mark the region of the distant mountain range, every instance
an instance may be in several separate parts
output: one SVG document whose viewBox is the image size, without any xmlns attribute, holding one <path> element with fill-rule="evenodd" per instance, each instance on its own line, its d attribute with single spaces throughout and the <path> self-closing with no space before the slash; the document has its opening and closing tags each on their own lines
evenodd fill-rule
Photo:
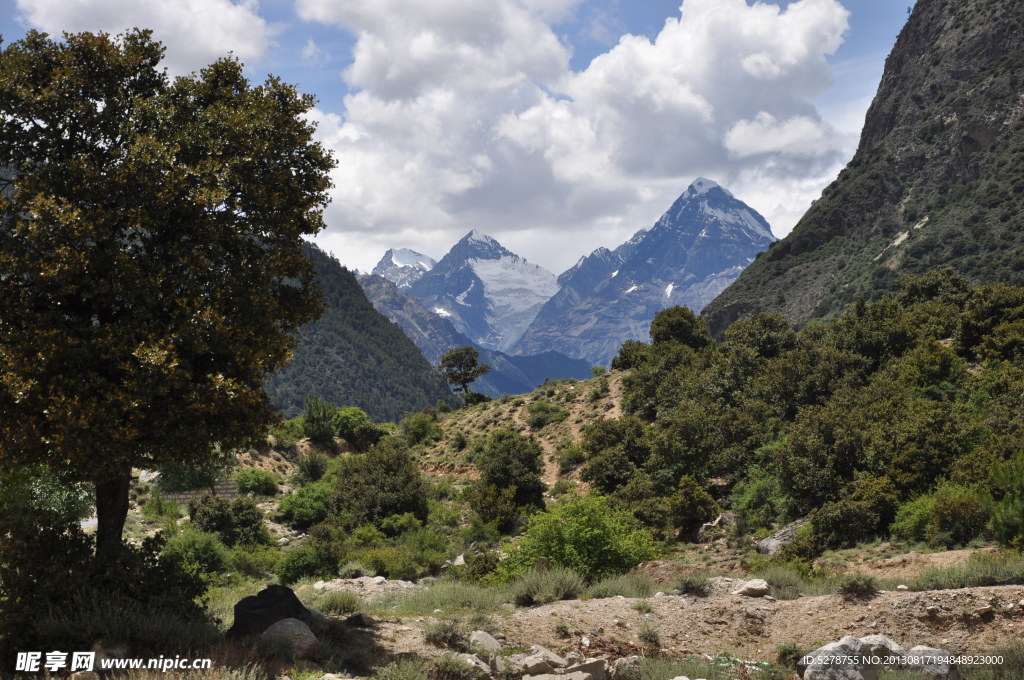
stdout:
<svg viewBox="0 0 1024 680">
<path fill-rule="evenodd" d="M 858 149 L 852 160 L 785 238 L 775 244 L 703 311 L 712 333 L 720 334 L 733 320 L 762 311 L 780 311 L 795 325 L 833 316 L 855 299 L 876 300 L 893 288 L 900 275 L 922 273 L 940 266 L 951 265 L 974 282 L 1024 285 L 1024 107 L 1020 104 L 1024 69 L 1024 3 L 993 0 L 918 0 L 887 60 L 879 88 L 867 113 Z"/>
<path fill-rule="evenodd" d="M 680 304 L 699 311 L 731 282 L 775 239 L 765 218 L 713 181 L 698 177 L 655 224 L 613 250 L 599 248 L 558 277 L 512 253 L 494 239 L 474 229 L 429 270 L 429 258 L 409 249 L 389 250 L 373 271 L 422 303 L 423 311 L 451 322 L 453 329 L 479 347 L 518 356 L 555 352 L 591 364 L 607 364 L 626 339 L 647 339 L 649 325 L 656 311 Z M 434 328 L 419 311 L 403 321 L 385 310 L 390 306 L 408 307 L 408 301 L 378 304 L 378 309 L 400 324 L 429 357 L 424 328 Z"/>
</svg>

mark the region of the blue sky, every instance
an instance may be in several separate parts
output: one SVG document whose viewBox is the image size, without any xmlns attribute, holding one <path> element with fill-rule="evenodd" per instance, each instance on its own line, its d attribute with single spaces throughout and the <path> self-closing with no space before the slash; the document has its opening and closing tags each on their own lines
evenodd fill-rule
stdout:
<svg viewBox="0 0 1024 680">
<path fill-rule="evenodd" d="M 273 73 L 319 97 L 314 119 L 339 162 L 327 229 L 316 240 L 350 266 L 368 270 L 387 247 L 411 247 L 438 258 L 467 231 L 478 227 L 529 259 L 558 273 L 598 246 L 613 247 L 655 220 L 697 175 L 722 183 L 766 216 L 777 235 L 783 236 L 853 154 L 863 116 L 877 86 L 885 58 L 906 18 L 910 0 L 802 0 L 776 3 L 739 0 L 189 0 L 14 0 L 15 7 L 0 16 L 0 34 L 10 43 L 31 27 L 50 32 L 100 30 L 116 33 L 130 26 L 151 26 L 167 47 L 167 66 L 174 73 L 186 73 L 230 51 L 241 57 L 254 81 Z"/>
</svg>

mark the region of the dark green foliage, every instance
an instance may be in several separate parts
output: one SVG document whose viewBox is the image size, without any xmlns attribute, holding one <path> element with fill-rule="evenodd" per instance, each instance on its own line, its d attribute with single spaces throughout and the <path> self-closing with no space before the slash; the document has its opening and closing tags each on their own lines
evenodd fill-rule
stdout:
<svg viewBox="0 0 1024 680">
<path fill-rule="evenodd" d="M 441 439 L 442 433 L 433 412 L 421 412 L 408 415 L 402 421 L 400 426 L 402 434 L 410 445 L 427 444 L 432 443 Z"/>
<path fill-rule="evenodd" d="M 464 646 L 466 642 L 465 631 L 460 621 L 447 619 L 443 619 L 434 623 L 427 624 L 424 628 L 424 640 L 429 644 L 439 647 L 456 648 L 460 648 Z"/>
<path fill-rule="evenodd" d="M 211 489 L 219 481 L 228 477 L 230 470 L 235 464 L 235 456 L 233 452 L 222 450 L 218 444 L 212 447 L 211 458 L 200 463 L 165 463 L 158 467 L 159 476 L 156 483 L 159 489 L 165 493 L 173 493 L 205 489 Z"/>
<path fill-rule="evenodd" d="M 275 476 L 269 471 L 257 468 L 244 468 L 237 471 L 233 477 L 236 487 L 240 493 L 261 496 L 271 496 L 277 493 L 278 485 Z"/>
<path fill-rule="evenodd" d="M 331 488 L 325 481 L 306 485 L 283 497 L 279 506 L 280 517 L 297 529 L 306 529 L 315 524 L 324 520 L 328 516 L 331 493 Z"/>
<path fill-rule="evenodd" d="M 289 585 L 305 577 L 328 577 L 333 575 L 338 568 L 338 564 L 326 553 L 318 550 L 312 545 L 304 545 L 286 553 L 277 566 L 277 576 L 282 584 Z"/>
<path fill-rule="evenodd" d="M 992 523 L 994 536 L 1002 545 L 1024 551 L 1024 453 L 1018 453 L 1013 459 L 997 469 L 994 480 L 997 490 L 1001 497 L 994 505 Z"/>
<path fill-rule="evenodd" d="M 319 481 L 327 471 L 329 460 L 325 454 L 313 451 L 299 457 L 296 462 L 298 469 L 296 474 L 298 479 L 299 484 L 304 484 Z"/>
<path fill-rule="evenodd" d="M 707 492 L 689 476 L 683 476 L 680 480 L 676 491 L 671 498 L 671 508 L 673 525 L 680 530 L 681 535 L 694 537 L 701 524 L 715 518 L 720 512 L 719 506 Z"/>
<path fill-rule="evenodd" d="M 655 345 L 668 342 L 677 342 L 695 349 L 699 349 L 707 345 L 710 341 L 705 324 L 693 311 L 685 307 L 676 306 L 656 312 L 650 327 L 650 337 Z"/>
<path fill-rule="evenodd" d="M 304 435 L 311 440 L 322 445 L 330 445 L 335 435 L 334 416 L 337 409 L 314 393 L 305 397 L 304 401 L 305 409 L 304 413 L 303 428 Z"/>
<path fill-rule="evenodd" d="M 393 515 L 400 515 L 407 512 L 422 520 L 426 519 L 428 513 L 426 487 L 421 474 L 399 438 L 389 437 L 374 446 L 368 453 L 346 456 L 336 459 L 335 465 L 324 479 L 332 488 L 332 509 L 341 516 L 350 518 L 354 525 L 377 522 Z"/>
<path fill-rule="evenodd" d="M 407 413 L 429 408 L 440 400 L 451 400 L 451 393 L 437 378 L 433 369 L 416 347 L 401 330 L 373 308 L 353 275 L 335 259 L 311 244 L 306 244 L 304 252 L 316 271 L 317 282 L 324 294 L 325 312 L 319 319 L 300 329 L 292 360 L 268 382 L 267 393 L 273 403 L 291 417 L 303 411 L 303 397 L 315 393 L 330 404 L 346 404 L 360 408 L 375 420 L 397 422 Z"/>
<path fill-rule="evenodd" d="M 541 479 L 542 465 L 540 444 L 532 437 L 525 437 L 509 427 L 495 431 L 487 440 L 482 458 L 478 463 L 484 485 L 492 485 L 499 489 L 514 488 L 514 502 L 521 507 L 529 506 L 543 507 L 543 499 L 544 485 Z"/>
<path fill-rule="evenodd" d="M 192 525 L 200 531 L 215 534 L 227 545 L 269 543 L 269 533 L 263 521 L 263 514 L 252 498 L 241 498 L 230 501 L 220 497 L 206 495 L 189 502 L 189 513 Z"/>
<path fill-rule="evenodd" d="M 453 349 L 441 356 L 438 371 L 443 381 L 452 387 L 455 392 L 461 392 L 467 399 L 472 394 L 469 385 L 481 376 L 486 374 L 491 370 L 489 365 L 479 363 L 479 351 L 471 346 Z"/>
<path fill-rule="evenodd" d="M 683 574 L 676 580 L 676 588 L 681 595 L 688 595 L 700 597 L 705 597 L 710 594 L 710 586 L 707 575 L 698 573 L 699 574 Z"/>
<path fill-rule="evenodd" d="M 923 495 L 900 506 L 891 528 L 894 535 L 905 540 L 926 542 L 934 546 L 948 547 L 965 544 L 982 534 L 989 520 L 991 501 L 985 494 L 971 488 L 944 482 L 932 493 Z"/>
<path fill-rule="evenodd" d="M 231 556 L 228 550 L 215 534 L 199 531 L 185 530 L 170 538 L 163 549 L 163 554 L 178 561 L 186 570 L 208 580 L 213 576 L 227 571 L 231 562 Z"/>
<path fill-rule="evenodd" d="M 530 404 L 527 409 L 528 414 L 526 421 L 528 426 L 534 430 L 539 430 L 552 423 L 560 422 L 566 418 L 568 414 L 565 410 L 551 405 L 546 401 L 541 400 Z"/>
<path fill-rule="evenodd" d="M 521 507 L 516 501 L 516 488 L 512 486 L 501 488 L 493 484 L 480 484 L 467 495 L 467 504 L 474 514 L 483 524 L 493 524 L 501 534 L 509 534 L 517 527 L 522 514 Z"/>
<path fill-rule="evenodd" d="M 336 410 L 333 418 L 333 425 L 336 435 L 343 439 L 351 445 L 355 446 L 356 435 L 355 435 L 357 428 L 370 422 L 369 416 L 362 409 L 352 406 L 340 408 Z"/>
</svg>

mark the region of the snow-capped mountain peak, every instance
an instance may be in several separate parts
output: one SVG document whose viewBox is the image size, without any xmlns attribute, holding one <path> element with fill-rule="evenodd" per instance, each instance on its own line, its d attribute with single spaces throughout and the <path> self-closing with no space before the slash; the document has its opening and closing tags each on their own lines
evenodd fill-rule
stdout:
<svg viewBox="0 0 1024 680">
<path fill-rule="evenodd" d="M 436 261 L 428 256 L 413 250 L 405 248 L 389 249 L 373 269 L 372 274 L 378 275 L 389 280 L 402 289 L 407 289 L 424 274 L 429 271 L 436 265 Z"/>
<path fill-rule="evenodd" d="M 702 177 L 697 177 L 689 186 L 686 193 L 694 195 L 702 195 L 707 193 L 714 189 L 719 189 L 730 197 L 734 196 L 729 191 L 712 180 Z"/>
</svg>

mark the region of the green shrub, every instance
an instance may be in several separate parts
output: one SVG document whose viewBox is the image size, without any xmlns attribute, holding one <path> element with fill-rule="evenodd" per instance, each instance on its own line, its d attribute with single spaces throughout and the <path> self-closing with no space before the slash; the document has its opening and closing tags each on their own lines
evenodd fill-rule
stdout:
<svg viewBox="0 0 1024 680">
<path fill-rule="evenodd" d="M 390 579 L 412 580 L 416 579 L 420 572 L 420 566 L 417 554 L 403 547 L 395 546 L 387 546 L 358 551 L 353 553 L 353 557 L 365 565 L 378 576 L 384 576 Z"/>
<path fill-rule="evenodd" d="M 865 599 L 873 597 L 879 590 L 877 579 L 867 574 L 859 573 L 848 574 L 840 578 L 838 584 L 838 591 L 845 599 Z"/>
<path fill-rule="evenodd" d="M 441 430 L 437 423 L 436 419 L 432 414 L 422 412 L 411 414 L 402 420 L 400 427 L 402 434 L 410 445 L 428 444 L 440 440 L 442 436 Z"/>
<path fill-rule="evenodd" d="M 148 518 L 157 518 L 164 517 L 176 520 L 182 516 L 182 512 L 179 504 L 175 501 L 166 499 L 159 493 L 155 493 L 143 507 L 142 514 Z"/>
<path fill-rule="evenodd" d="M 586 598 L 608 598 L 618 596 L 629 598 L 646 598 L 654 594 L 656 586 L 651 578 L 643 574 L 630 573 L 626 574 L 605 577 L 589 586 L 586 591 Z"/>
<path fill-rule="evenodd" d="M 571 446 L 555 452 L 559 463 L 559 470 L 560 474 L 565 475 L 570 473 L 586 462 L 586 454 L 579 446 Z"/>
<path fill-rule="evenodd" d="M 696 532 L 702 524 L 715 518 L 720 512 L 719 506 L 710 495 L 694 480 L 688 476 L 683 476 L 680 480 L 677 489 L 671 498 L 671 509 L 674 526 L 678 528 L 683 536 L 695 537 Z"/>
<path fill-rule="evenodd" d="M 337 564 L 328 559 L 327 555 L 317 550 L 311 545 L 305 545 L 287 552 L 277 565 L 276 569 L 278 578 L 282 584 L 289 585 L 305 577 L 330 577 L 337 568 Z"/>
<path fill-rule="evenodd" d="M 567 623 L 560 619 L 555 623 L 554 632 L 557 637 L 562 638 L 568 638 L 570 635 L 570 630 Z"/>
<path fill-rule="evenodd" d="M 270 496 L 276 494 L 278 489 L 278 484 L 273 474 L 269 471 L 257 468 L 244 468 L 237 471 L 233 476 L 233 480 L 239 492 L 245 494 L 263 496 Z"/>
<path fill-rule="evenodd" d="M 200 531 L 214 533 L 228 546 L 239 544 L 269 543 L 270 537 L 263 520 L 263 514 L 252 498 L 240 498 L 230 502 L 223 498 L 206 495 L 189 501 L 189 512 L 192 525 Z"/>
<path fill-rule="evenodd" d="M 676 588 L 681 595 L 688 595 L 698 597 L 707 597 L 710 593 L 710 585 L 707 575 L 703 573 L 685 573 L 680 575 L 676 582 Z"/>
<path fill-rule="evenodd" d="M 477 463 L 482 474 L 481 483 L 485 485 L 492 485 L 500 489 L 513 488 L 515 504 L 521 507 L 528 506 L 543 507 L 543 494 L 545 487 L 541 478 L 542 466 L 542 449 L 534 437 L 525 437 L 513 429 L 505 428 L 496 431 L 488 439 L 485 445 L 483 459 Z"/>
<path fill-rule="evenodd" d="M 427 675 L 429 680 L 471 680 L 477 676 L 477 671 L 466 661 L 449 653 L 445 653 L 442 657 L 436 659 L 428 666 Z"/>
<path fill-rule="evenodd" d="M 284 496 L 279 503 L 279 518 L 297 529 L 305 529 L 326 519 L 329 513 L 329 504 L 331 496 L 331 490 L 328 484 L 321 481 L 304 486 L 295 491 Z"/>
<path fill-rule="evenodd" d="M 336 430 L 333 421 L 337 408 L 324 400 L 322 400 L 316 393 L 308 395 L 305 399 L 305 409 L 303 425 L 303 432 L 306 437 L 315 442 L 326 445 L 332 444 Z"/>
<path fill-rule="evenodd" d="M 565 498 L 550 510 L 533 515 L 528 522 L 525 535 L 512 546 L 509 556 L 502 564 L 501 570 L 507 577 L 522 573 L 538 563 L 540 557 L 548 557 L 553 564 L 570 568 L 591 581 L 602 577 L 627 571 L 641 562 L 655 558 L 656 551 L 652 537 L 647 531 L 639 527 L 628 512 L 612 508 L 604 497 L 592 494 L 584 496 L 572 496 Z"/>
<path fill-rule="evenodd" d="M 653 611 L 653 607 L 649 601 L 645 600 L 639 600 L 633 604 L 633 609 L 640 613 L 644 614 L 648 614 Z"/>
<path fill-rule="evenodd" d="M 290 448 L 295 446 L 304 436 L 304 419 L 301 415 L 294 418 L 282 421 L 281 423 L 271 428 L 269 435 L 274 438 L 276 446 L 280 448 Z"/>
<path fill-rule="evenodd" d="M 451 567 L 447 572 L 451 577 L 461 581 L 470 582 L 479 582 L 491 576 L 496 570 L 500 563 L 500 559 L 496 551 L 485 551 L 467 556 L 463 565 Z"/>
<path fill-rule="evenodd" d="M 334 415 L 332 424 L 336 435 L 343 439 L 353 447 L 359 450 L 356 444 L 356 430 L 361 426 L 372 424 L 366 412 L 359 408 L 354 406 L 338 408 Z"/>
<path fill-rule="evenodd" d="M 639 640 L 648 646 L 655 648 L 660 648 L 660 635 L 657 629 L 648 624 L 644 623 L 640 628 L 637 633 Z"/>
<path fill-rule="evenodd" d="M 503 534 L 511 534 L 518 526 L 522 515 L 520 506 L 516 502 L 516 489 L 512 487 L 500 488 L 496 485 L 479 483 L 473 489 L 466 498 L 468 507 L 483 524 L 492 524 Z"/>
<path fill-rule="evenodd" d="M 530 404 L 527 408 L 526 424 L 533 430 L 538 430 L 543 428 L 550 424 L 563 421 L 568 416 L 568 412 L 560 408 L 553 406 L 546 401 L 541 400 Z"/>
<path fill-rule="evenodd" d="M 584 589 L 584 582 L 580 575 L 570 569 L 554 566 L 543 570 L 535 569 L 524 573 L 518 580 L 511 584 L 510 589 L 514 602 L 521 606 L 533 606 L 555 601 L 577 599 Z"/>
<path fill-rule="evenodd" d="M 897 511 L 896 517 L 890 528 L 891 533 L 897 538 L 911 542 L 926 542 L 931 518 L 931 510 L 935 498 L 929 494 L 925 494 L 900 505 Z"/>
<path fill-rule="evenodd" d="M 237 545 L 231 549 L 231 564 L 233 569 L 245 575 L 255 579 L 262 579 L 275 573 L 276 567 L 281 556 L 280 551 L 273 547 L 262 545 L 251 545 Z"/>
<path fill-rule="evenodd" d="M 971 555 L 966 564 L 942 568 L 936 567 L 928 568 L 907 583 L 911 590 L 919 591 L 926 590 L 938 590 L 1003 585 L 1024 584 L 1024 554 L 1013 551 L 995 554 L 977 553 Z"/>
<path fill-rule="evenodd" d="M 329 459 L 324 453 L 313 451 L 299 457 L 296 462 L 297 466 L 297 480 L 299 484 L 306 484 L 318 481 L 322 478 L 328 469 Z"/>
<path fill-rule="evenodd" d="M 326 592 L 315 601 L 315 608 L 323 613 L 327 615 L 347 615 L 362 611 L 366 607 L 362 598 L 353 592 L 345 590 L 332 590 Z"/>
<path fill-rule="evenodd" d="M 1024 452 L 1018 452 L 1011 460 L 998 466 L 993 475 L 993 482 L 999 497 L 993 508 L 992 527 L 995 538 L 1003 546 L 1024 550 Z"/>
<path fill-rule="evenodd" d="M 488 612 L 497 609 L 504 601 L 502 592 L 495 589 L 467 583 L 440 581 L 431 584 L 426 588 L 408 593 L 398 593 L 386 596 L 376 605 L 382 609 L 388 609 L 404 616 L 429 615 L 439 608 L 447 615 L 469 611 L 478 612 Z"/>
<path fill-rule="evenodd" d="M 789 642 L 780 644 L 776 646 L 776 662 L 781 666 L 793 670 L 798 670 L 800 661 L 808 652 L 795 643 Z"/>
<path fill-rule="evenodd" d="M 428 680 L 427 675 L 427 670 L 428 664 L 427 660 L 417 657 L 404 657 L 378 669 L 374 675 L 375 680 Z"/>
<path fill-rule="evenodd" d="M 367 453 L 344 456 L 334 460 L 323 482 L 330 485 L 333 509 L 341 516 L 347 517 L 354 526 L 369 523 L 376 523 L 390 516 L 410 513 L 422 521 L 428 517 L 427 488 L 423 476 L 413 460 L 403 439 L 391 436 L 382 440 Z"/>
<path fill-rule="evenodd" d="M 179 562 L 188 572 L 196 574 L 206 579 L 218 574 L 225 573 L 229 570 L 231 562 L 231 553 L 215 534 L 192 530 L 185 530 L 169 539 L 163 549 L 163 554 Z"/>
<path fill-rule="evenodd" d="M 427 643 L 437 647 L 456 648 L 454 649 L 465 647 L 465 632 L 460 621 L 444 619 L 433 623 L 427 623 L 424 627 L 424 639 Z"/>
<path fill-rule="evenodd" d="M 893 535 L 904 540 L 916 542 L 926 542 L 934 546 L 949 547 L 966 544 L 983 533 L 990 518 L 990 501 L 985 495 L 967 487 L 944 482 L 940 484 L 933 493 L 920 496 L 901 505 L 890 528 Z"/>
</svg>

